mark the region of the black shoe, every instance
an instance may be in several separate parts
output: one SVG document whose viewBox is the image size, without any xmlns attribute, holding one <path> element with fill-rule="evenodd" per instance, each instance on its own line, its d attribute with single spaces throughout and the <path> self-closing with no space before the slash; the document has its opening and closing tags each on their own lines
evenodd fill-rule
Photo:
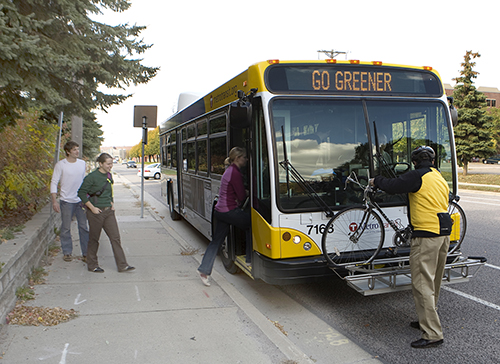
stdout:
<svg viewBox="0 0 500 364">
<path fill-rule="evenodd" d="M 131 266 L 127 266 L 126 268 L 119 271 L 120 272 L 126 272 L 135 270 L 135 267 Z"/>
<path fill-rule="evenodd" d="M 420 329 L 419 321 L 412 321 L 411 323 L 410 321 L 410 325 L 412 328 L 419 329 Z"/>
<path fill-rule="evenodd" d="M 91 271 L 91 272 L 100 273 L 104 273 L 104 270 L 102 268 L 98 267 L 97 267 L 92 270 Z"/>
<path fill-rule="evenodd" d="M 414 348 L 428 348 L 437 346 L 443 344 L 444 340 L 443 339 L 437 340 L 433 340 L 419 339 L 419 340 L 412 342 L 411 345 Z"/>
</svg>

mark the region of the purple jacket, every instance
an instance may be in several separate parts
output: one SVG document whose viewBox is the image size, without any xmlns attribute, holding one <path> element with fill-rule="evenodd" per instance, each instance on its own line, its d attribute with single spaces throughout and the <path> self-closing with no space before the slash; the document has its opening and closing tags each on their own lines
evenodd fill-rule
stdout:
<svg viewBox="0 0 500 364">
<path fill-rule="evenodd" d="M 233 210 L 241 205 L 244 201 L 246 197 L 246 192 L 244 187 L 243 180 L 240 170 L 235 164 L 231 164 L 226 170 L 222 176 L 218 202 L 215 207 L 215 210 L 219 212 L 227 212 Z"/>
</svg>

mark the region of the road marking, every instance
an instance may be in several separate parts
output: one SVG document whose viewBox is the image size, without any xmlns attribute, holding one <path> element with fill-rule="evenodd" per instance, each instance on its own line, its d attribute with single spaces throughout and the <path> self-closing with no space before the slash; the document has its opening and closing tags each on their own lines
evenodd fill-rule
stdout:
<svg viewBox="0 0 500 364">
<path fill-rule="evenodd" d="M 136 286 L 135 286 L 137 301 L 141 301 L 141 300 L 138 287 Z"/>
<path fill-rule="evenodd" d="M 77 305 L 78 305 L 86 301 L 86 299 L 85 299 L 81 301 L 79 301 L 79 300 L 81 296 L 81 294 L 78 294 L 76 298 L 75 299 L 74 304 Z"/>
<path fill-rule="evenodd" d="M 69 343 L 66 343 L 65 346 L 64 350 L 63 350 L 61 359 L 59 363 L 60 364 L 65 364 L 66 362 L 66 358 L 68 351 Z"/>
<path fill-rule="evenodd" d="M 500 267 L 496 266 L 491 264 L 485 263 L 485 266 L 495 269 L 500 270 Z"/>
<path fill-rule="evenodd" d="M 497 310 L 500 311 L 500 306 L 481 299 L 476 297 L 457 290 L 451 288 L 446 286 L 444 286 L 441 288 L 452 293 L 454 293 L 465 298 L 467 298 L 474 301 L 478 303 L 480 303 L 486 306 Z"/>
</svg>

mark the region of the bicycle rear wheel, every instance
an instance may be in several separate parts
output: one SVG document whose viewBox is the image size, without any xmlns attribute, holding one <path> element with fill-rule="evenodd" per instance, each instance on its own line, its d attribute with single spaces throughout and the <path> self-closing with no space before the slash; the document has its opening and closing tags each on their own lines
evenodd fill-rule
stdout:
<svg viewBox="0 0 500 364">
<path fill-rule="evenodd" d="M 461 207 L 455 202 L 451 201 L 449 205 L 448 211 L 454 222 L 451 235 L 450 236 L 450 247 L 449 254 L 455 252 L 459 250 L 463 241 L 466 231 L 467 225 L 467 221 L 465 213 Z"/>
<path fill-rule="evenodd" d="M 347 208 L 334 216 L 327 224 L 322 237 L 322 247 L 324 256 L 330 264 L 336 267 L 342 267 L 355 264 L 357 265 L 370 264 L 380 251 L 384 242 L 385 232 L 383 224 L 379 215 L 373 211 L 362 208 Z"/>
</svg>

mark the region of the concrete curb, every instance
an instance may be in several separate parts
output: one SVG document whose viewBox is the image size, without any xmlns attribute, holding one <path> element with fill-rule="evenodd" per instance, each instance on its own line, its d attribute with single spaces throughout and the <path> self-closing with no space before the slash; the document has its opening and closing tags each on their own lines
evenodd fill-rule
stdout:
<svg viewBox="0 0 500 364">
<path fill-rule="evenodd" d="M 46 249 L 56 236 L 54 231 L 60 224 L 60 214 L 54 213 L 50 204 L 47 204 L 44 208 L 25 224 L 25 228 L 16 238 L 0 244 L 0 253 L 1 261 L 5 263 L 0 274 L 0 323 L 5 323 L 5 319 L 8 313 L 14 308 L 16 301 L 16 289 L 28 282 L 28 276 L 32 268 L 38 267 Z"/>
<path fill-rule="evenodd" d="M 500 188 L 500 186 L 498 185 L 492 185 L 478 184 L 474 183 L 458 182 L 459 185 L 472 186 L 481 187 L 496 188 Z"/>
</svg>

